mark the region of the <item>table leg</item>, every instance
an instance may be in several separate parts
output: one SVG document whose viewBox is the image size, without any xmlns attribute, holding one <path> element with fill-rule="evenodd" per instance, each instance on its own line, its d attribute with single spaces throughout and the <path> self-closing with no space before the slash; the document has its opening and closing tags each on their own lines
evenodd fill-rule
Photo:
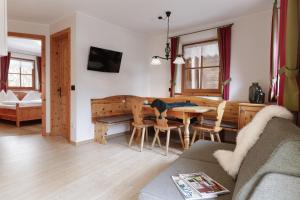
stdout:
<svg viewBox="0 0 300 200">
<path fill-rule="evenodd" d="M 186 115 L 185 114 L 184 120 L 183 120 L 185 128 L 184 133 L 184 148 L 185 150 L 189 149 L 190 141 L 190 133 L 189 129 L 190 123 L 190 117 Z"/>
</svg>

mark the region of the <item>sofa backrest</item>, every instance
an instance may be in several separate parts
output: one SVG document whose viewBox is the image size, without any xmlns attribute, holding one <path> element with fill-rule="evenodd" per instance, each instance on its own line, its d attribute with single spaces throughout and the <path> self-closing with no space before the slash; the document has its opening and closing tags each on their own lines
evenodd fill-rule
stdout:
<svg viewBox="0 0 300 200">
<path fill-rule="evenodd" d="M 233 196 L 233 199 L 237 200 L 248 199 L 262 178 L 266 175 L 270 173 L 292 174 L 300 177 L 300 152 L 297 146 L 300 146 L 300 129 L 290 121 L 282 118 L 273 118 L 266 126 L 260 138 L 247 154 L 240 168 Z"/>
</svg>

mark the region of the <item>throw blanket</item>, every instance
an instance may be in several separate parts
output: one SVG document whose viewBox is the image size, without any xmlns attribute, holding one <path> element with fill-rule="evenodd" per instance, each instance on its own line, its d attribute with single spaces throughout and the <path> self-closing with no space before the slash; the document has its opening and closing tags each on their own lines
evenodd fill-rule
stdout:
<svg viewBox="0 0 300 200">
<path fill-rule="evenodd" d="M 160 114 L 164 112 L 166 110 L 172 108 L 179 107 L 196 106 L 198 105 L 193 103 L 187 102 L 180 102 L 170 103 L 166 103 L 163 101 L 159 99 L 155 99 L 151 104 L 152 109 L 153 108 L 157 108 L 157 110 L 158 110 Z"/>
<path fill-rule="evenodd" d="M 293 120 L 293 114 L 285 108 L 280 106 L 275 105 L 271 105 L 264 108 L 259 112 L 255 116 L 252 121 L 240 130 L 237 137 L 235 151 L 222 150 L 218 150 L 213 154 L 220 164 L 225 171 L 231 176 L 235 178 L 238 173 L 241 164 L 243 160 L 246 156 L 248 152 L 255 144 L 259 138 L 268 122 L 274 117 L 279 117 L 288 119 Z"/>
</svg>

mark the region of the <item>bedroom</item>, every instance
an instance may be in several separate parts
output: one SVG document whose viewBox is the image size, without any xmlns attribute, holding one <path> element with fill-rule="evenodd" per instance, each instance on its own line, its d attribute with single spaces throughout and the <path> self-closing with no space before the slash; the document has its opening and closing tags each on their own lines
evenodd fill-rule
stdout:
<svg viewBox="0 0 300 200">
<path fill-rule="evenodd" d="M 26 133 L 34 132 L 36 134 L 41 132 L 42 107 L 41 94 L 41 82 L 42 40 L 25 37 L 24 35 L 10 32 L 8 35 L 7 43 L 9 55 L 1 58 L 2 68 L 3 77 L 1 81 L 0 103 L 1 135 L 5 135 L 22 133 L 23 130 L 27 130 Z"/>
</svg>

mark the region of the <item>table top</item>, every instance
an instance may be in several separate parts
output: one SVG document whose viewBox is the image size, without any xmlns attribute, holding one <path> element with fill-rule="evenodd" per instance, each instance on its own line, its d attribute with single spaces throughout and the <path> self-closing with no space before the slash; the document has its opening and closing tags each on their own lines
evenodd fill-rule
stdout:
<svg viewBox="0 0 300 200">
<path fill-rule="evenodd" d="M 177 107 L 169 109 L 169 110 L 178 112 L 195 113 L 204 113 L 209 111 L 213 111 L 217 109 L 215 107 L 201 106 L 183 106 L 181 107 Z M 145 108 L 151 108 L 151 106 L 149 105 L 144 105 Z"/>
<path fill-rule="evenodd" d="M 182 112 L 197 113 L 204 113 L 210 111 L 216 110 L 216 108 L 215 107 L 201 106 L 188 106 L 186 107 L 179 107 L 173 108 L 170 110 L 175 111 Z"/>
</svg>

